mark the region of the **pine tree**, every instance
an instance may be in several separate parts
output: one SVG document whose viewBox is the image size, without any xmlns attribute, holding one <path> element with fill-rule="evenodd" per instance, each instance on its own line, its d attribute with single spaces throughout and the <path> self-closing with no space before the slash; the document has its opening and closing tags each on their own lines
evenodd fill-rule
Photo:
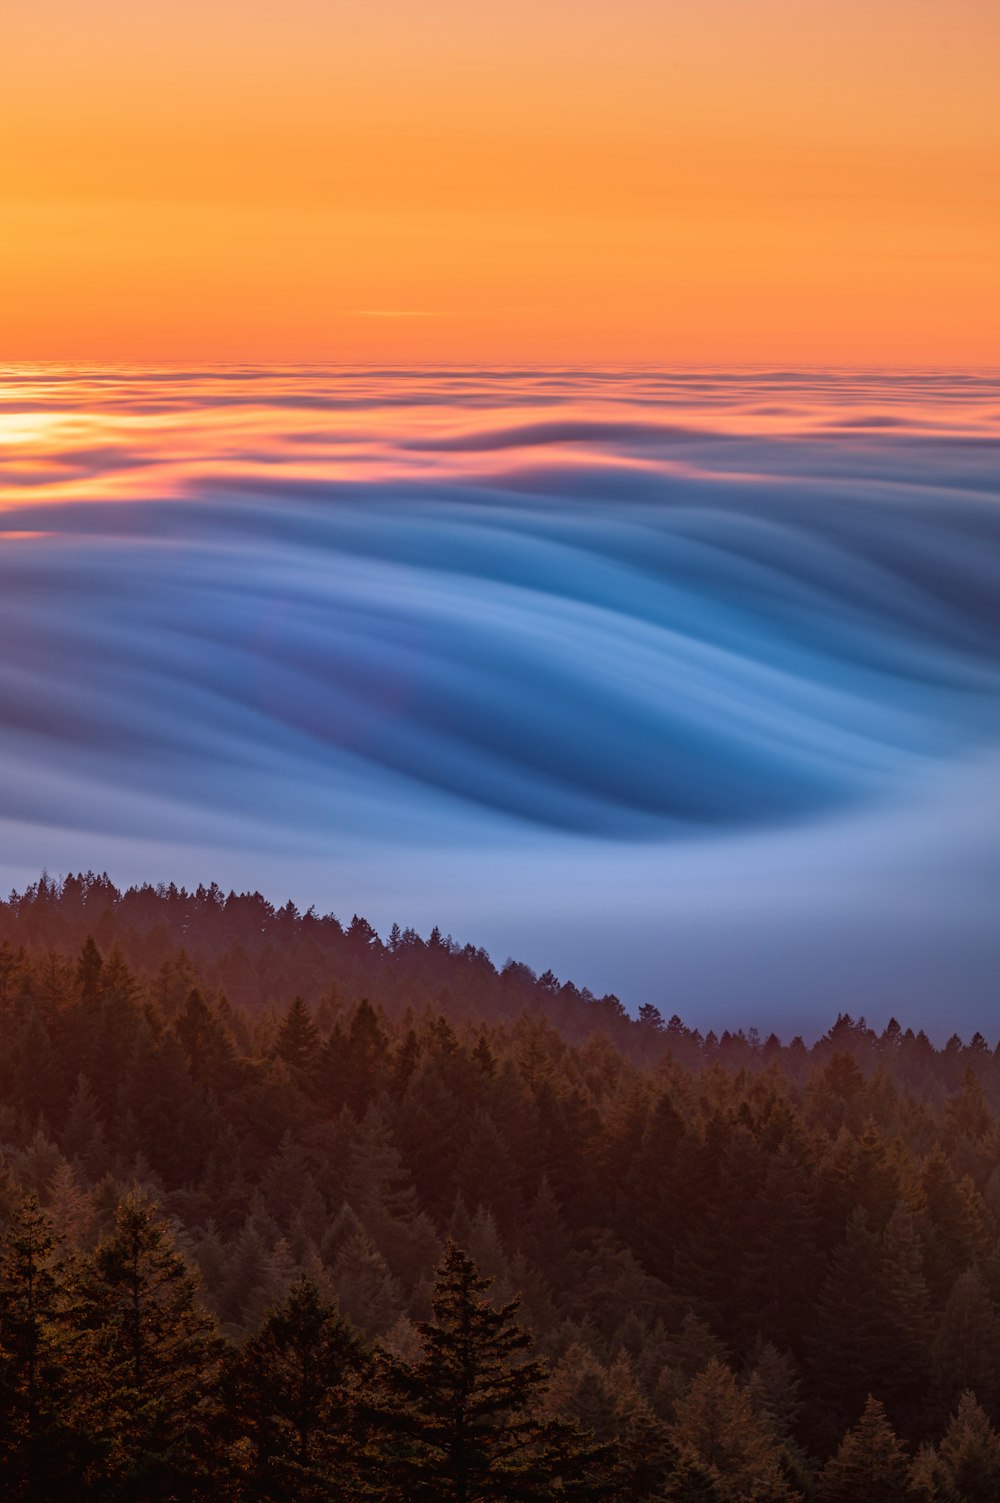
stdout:
<svg viewBox="0 0 1000 1503">
<path fill-rule="evenodd" d="M 389 1124 L 377 1106 L 372 1105 L 354 1131 L 344 1185 L 345 1197 L 393 1273 L 409 1289 L 419 1278 L 428 1275 L 436 1259 L 440 1244 L 432 1223 L 420 1210 L 412 1178 L 404 1165 Z"/>
<path fill-rule="evenodd" d="M 810 1345 L 823 1422 L 817 1427 L 832 1444 L 837 1434 L 863 1406 L 868 1389 L 876 1384 L 881 1392 L 890 1387 L 896 1366 L 894 1357 L 898 1335 L 891 1320 L 883 1274 L 882 1239 L 871 1230 L 866 1212 L 860 1208 L 850 1220 L 845 1239 L 833 1253 L 817 1304 L 816 1325 Z"/>
<path fill-rule="evenodd" d="M 24 970 L 25 956 L 23 949 L 15 950 L 7 939 L 0 946 L 0 1012 L 6 1011 L 14 993 L 20 974 Z"/>
<path fill-rule="evenodd" d="M 107 1152 L 104 1129 L 97 1100 L 86 1076 L 79 1073 L 63 1124 L 61 1138 L 64 1154 L 97 1177 L 107 1166 Z"/>
<path fill-rule="evenodd" d="M 926 1418 L 927 1396 L 931 1386 L 931 1321 L 928 1290 L 924 1276 L 922 1246 L 909 1205 L 900 1199 L 890 1216 L 882 1241 L 880 1283 L 886 1302 L 886 1313 L 895 1359 L 882 1378 L 881 1392 L 891 1408 L 901 1432 L 910 1439 L 917 1437 Z"/>
<path fill-rule="evenodd" d="M 733 1372 L 714 1358 L 692 1382 L 687 1394 L 677 1403 L 675 1421 L 667 1430 L 677 1458 L 668 1491 L 668 1497 L 699 1497 L 696 1487 L 711 1486 L 719 1503 L 789 1503 L 798 1496 L 782 1475 L 781 1450 L 766 1422 L 756 1416 L 749 1395 L 738 1387 Z"/>
<path fill-rule="evenodd" d="M 659 1277 L 667 1278 L 672 1271 L 675 1248 L 686 1224 L 688 1205 L 678 1173 L 679 1146 L 684 1135 L 684 1124 L 668 1093 L 664 1092 L 656 1102 L 646 1124 L 623 1190 L 623 1234 L 648 1271 Z"/>
<path fill-rule="evenodd" d="M 208 1005 L 199 989 L 193 986 L 188 992 L 183 1007 L 174 1019 L 173 1028 L 180 1043 L 192 1077 L 216 1090 L 224 1089 L 235 1076 L 235 1062 L 232 1044 L 220 1020 Z M 277 1052 L 282 1053 L 280 1032 Z"/>
<path fill-rule="evenodd" d="M 73 1248 L 83 1249 L 91 1245 L 95 1212 L 93 1195 L 81 1186 L 71 1164 L 63 1160 L 57 1167 L 50 1181 L 47 1203 L 47 1208 L 61 1234 Z"/>
<path fill-rule="evenodd" d="M 275 1046 L 276 1053 L 288 1066 L 295 1078 L 303 1083 L 311 1083 L 318 1071 L 320 1055 L 320 1045 L 318 1032 L 303 999 L 297 995 L 293 1000 L 279 1028 Z"/>
<path fill-rule="evenodd" d="M 487 1297 L 491 1281 L 480 1277 L 471 1258 L 451 1242 L 440 1267 L 433 1297 L 434 1321 L 417 1326 L 424 1349 L 414 1364 L 383 1356 L 384 1399 L 380 1417 L 385 1434 L 398 1437 L 395 1459 L 388 1444 L 387 1475 L 410 1503 L 499 1503 L 503 1500 L 542 1500 L 557 1496 L 585 1500 L 603 1498 L 611 1488 L 606 1457 L 568 1424 L 536 1416 L 547 1382 L 541 1364 L 525 1356 L 532 1340 L 515 1322 L 516 1302 L 496 1307 Z"/>
<path fill-rule="evenodd" d="M 81 1348 L 68 1323 L 68 1275 L 53 1224 L 31 1196 L 21 1205 L 8 1232 L 0 1259 L 0 1475 L 5 1500 L 43 1503 L 62 1494 L 85 1463 L 88 1439 L 75 1400 L 78 1382 L 87 1380 L 79 1365 Z"/>
<path fill-rule="evenodd" d="M 387 1037 L 374 1010 L 367 999 L 363 998 L 356 1009 L 349 1028 L 346 1046 L 347 1077 L 345 1101 L 357 1117 L 361 1117 L 382 1086 L 387 1076 L 389 1055 Z"/>
<path fill-rule="evenodd" d="M 882 1404 L 869 1395 L 861 1420 L 844 1437 L 836 1454 L 828 1461 L 820 1475 L 817 1492 L 818 1503 L 906 1503 L 909 1492 L 909 1467 L 905 1449 L 889 1422 Z"/>
<path fill-rule="evenodd" d="M 617 1395 L 612 1385 L 608 1371 L 587 1346 L 575 1341 L 567 1349 L 553 1368 L 545 1399 L 546 1411 L 574 1423 L 600 1441 L 610 1441 L 617 1433 Z"/>
<path fill-rule="evenodd" d="M 939 1144 L 934 1146 L 921 1169 L 916 1219 L 924 1250 L 924 1272 L 933 1302 L 944 1302 L 959 1275 L 968 1267 L 972 1251 L 967 1205 L 953 1170 Z"/>
<path fill-rule="evenodd" d="M 300 1279 L 267 1315 L 260 1329 L 228 1363 L 224 1381 L 228 1428 L 232 1437 L 231 1462 L 236 1497 L 249 1503 L 290 1499 L 350 1503 L 364 1495 L 359 1401 L 372 1361 L 359 1339 L 312 1280 Z"/>
<path fill-rule="evenodd" d="M 948 1299 L 933 1351 L 937 1390 L 944 1404 L 950 1408 L 964 1389 L 971 1389 L 988 1404 L 993 1400 L 997 1379 L 995 1353 L 1000 1325 L 995 1307 L 976 1269 L 971 1267 L 958 1277 Z"/>
<path fill-rule="evenodd" d="M 86 1009 L 93 1009 L 97 1007 L 103 994 L 102 974 L 103 970 L 103 960 L 92 936 L 88 935 L 80 953 L 76 970 L 76 978 L 81 1001 Z"/>
<path fill-rule="evenodd" d="M 133 1192 L 120 1203 L 112 1235 L 97 1248 L 81 1280 L 81 1321 L 92 1334 L 104 1385 L 104 1438 L 107 1450 L 104 1496 L 136 1503 L 196 1497 L 211 1468 L 211 1432 L 217 1404 L 216 1392 L 222 1348 L 210 1319 L 196 1303 L 196 1282 L 148 1200 Z"/>
<path fill-rule="evenodd" d="M 792 1435 L 801 1408 L 800 1393 L 801 1385 L 793 1359 L 768 1342 L 758 1345 L 746 1384 L 746 1390 L 756 1413 L 768 1426 L 777 1440 L 784 1441 Z"/>
<path fill-rule="evenodd" d="M 330 1276 L 341 1309 L 362 1333 L 369 1338 L 385 1333 L 400 1316 L 404 1303 L 399 1285 L 351 1207 L 344 1204 L 324 1241 L 324 1257 L 328 1260 Z"/>
<path fill-rule="evenodd" d="M 964 1391 L 937 1453 L 938 1484 L 943 1503 L 995 1503 L 1000 1496 L 1000 1437 L 971 1391 Z"/>
<path fill-rule="evenodd" d="M 0 1229 L 8 1227 L 22 1201 L 23 1196 L 15 1178 L 14 1173 L 8 1158 L 0 1148 Z"/>
</svg>

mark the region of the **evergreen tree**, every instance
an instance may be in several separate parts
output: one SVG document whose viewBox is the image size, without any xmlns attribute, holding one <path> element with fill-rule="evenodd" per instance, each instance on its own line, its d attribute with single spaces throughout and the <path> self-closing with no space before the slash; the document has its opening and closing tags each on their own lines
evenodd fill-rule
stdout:
<svg viewBox="0 0 1000 1503">
<path fill-rule="evenodd" d="M 344 1187 L 345 1197 L 393 1273 L 408 1288 L 412 1288 L 418 1278 L 430 1274 L 439 1250 L 439 1239 L 429 1218 L 419 1210 L 417 1193 L 396 1145 L 391 1128 L 379 1108 L 373 1104 L 353 1133 Z"/>
<path fill-rule="evenodd" d="M 288 1066 L 294 1077 L 304 1083 L 311 1083 L 319 1070 L 320 1046 L 318 1033 L 308 1010 L 302 998 L 297 995 L 293 1000 L 278 1032 L 274 1051 Z"/>
<path fill-rule="evenodd" d="M 93 1009 L 99 1004 L 103 993 L 103 959 L 92 936 L 88 934 L 79 956 L 76 971 L 76 979 L 81 1001 L 86 1008 Z"/>
<path fill-rule="evenodd" d="M 392 1326 L 402 1312 L 403 1304 L 402 1292 L 386 1263 L 350 1206 L 344 1205 L 324 1241 L 324 1254 L 328 1260 L 330 1277 L 341 1309 L 367 1338 L 383 1334 Z"/>
<path fill-rule="evenodd" d="M 547 1380 L 541 1365 L 525 1356 L 532 1340 L 515 1322 L 516 1302 L 497 1307 L 486 1297 L 491 1283 L 479 1275 L 471 1258 L 451 1242 L 438 1272 L 433 1299 L 434 1321 L 418 1325 L 424 1351 L 413 1365 L 385 1355 L 383 1359 L 384 1400 L 380 1416 L 386 1435 L 398 1437 L 395 1457 L 387 1462 L 387 1474 L 409 1503 L 498 1503 L 502 1500 L 598 1499 L 610 1490 L 607 1460 L 569 1425 L 537 1416 Z"/>
<path fill-rule="evenodd" d="M 261 1328 L 229 1361 L 224 1382 L 228 1426 L 232 1439 L 230 1463 L 237 1498 L 250 1503 L 291 1499 L 352 1503 L 365 1494 L 359 1402 L 371 1362 L 361 1342 L 314 1282 L 302 1278 L 267 1315 Z"/>
<path fill-rule="evenodd" d="M 972 1251 L 967 1202 L 963 1196 L 953 1169 L 940 1145 L 936 1143 L 921 1168 L 916 1219 L 924 1250 L 924 1270 L 931 1296 L 935 1302 L 943 1302 L 970 1261 Z"/>
<path fill-rule="evenodd" d="M 104 1496 L 138 1503 L 199 1497 L 208 1484 L 212 1467 L 212 1435 L 217 1413 L 217 1385 L 222 1348 L 211 1321 L 197 1303 L 195 1280 L 148 1201 L 135 1192 L 120 1202 L 113 1234 L 98 1247 L 82 1277 L 81 1321 L 91 1333 L 102 1374 L 106 1460 L 103 1482 Z"/>
<path fill-rule="evenodd" d="M 844 1437 L 837 1452 L 825 1465 L 819 1479 L 817 1493 L 818 1503 L 906 1503 L 909 1496 L 909 1468 L 905 1449 L 889 1422 L 882 1404 L 869 1395 L 861 1420 Z"/>
<path fill-rule="evenodd" d="M 714 1358 L 693 1381 L 686 1395 L 677 1403 L 675 1420 L 667 1431 L 677 1457 L 668 1490 L 668 1498 L 700 1497 L 698 1489 L 712 1488 L 705 1496 L 717 1498 L 719 1503 L 791 1503 L 797 1496 L 783 1474 L 781 1449 L 766 1422 L 756 1416 L 749 1395 L 738 1387 L 733 1372 Z"/>
<path fill-rule="evenodd" d="M 758 1345 L 746 1382 L 746 1390 L 756 1413 L 763 1419 L 777 1440 L 785 1441 L 794 1431 L 801 1407 L 800 1393 L 801 1385 L 793 1359 L 769 1343 Z"/>
<path fill-rule="evenodd" d="M 219 1018 L 211 1009 L 198 988 L 192 987 L 188 992 L 183 1006 L 174 1020 L 173 1027 L 187 1061 L 192 1077 L 218 1091 L 224 1090 L 234 1077 L 235 1063 L 233 1047 Z M 277 1051 L 281 1054 L 281 1034 Z"/>
<path fill-rule="evenodd" d="M 958 1277 L 948 1299 L 934 1347 L 934 1361 L 937 1389 L 945 1406 L 951 1407 L 963 1389 L 971 1389 L 988 1403 L 993 1401 L 997 1380 L 995 1356 L 999 1326 L 996 1309 L 976 1269 L 971 1267 Z"/>
<path fill-rule="evenodd" d="M 685 1195 L 678 1171 L 683 1165 L 680 1146 L 684 1133 L 684 1123 L 669 1094 L 664 1091 L 655 1104 L 641 1136 L 622 1195 L 623 1233 L 649 1272 L 664 1278 L 671 1274 L 676 1246 L 686 1226 L 690 1203 Z"/>
<path fill-rule="evenodd" d="M 31 1196 L 22 1203 L 7 1234 L 0 1259 L 0 1475 L 5 1499 L 13 1503 L 45 1503 L 73 1486 L 73 1479 L 82 1475 L 86 1459 L 86 1436 L 82 1413 L 76 1402 L 79 1384 L 88 1381 L 80 1363 L 82 1348 L 69 1326 L 67 1271 L 52 1222 Z"/>
<path fill-rule="evenodd" d="M 995 1503 L 1000 1496 L 1000 1437 L 971 1391 L 964 1391 L 937 1452 L 937 1478 L 940 1503 Z"/>
<path fill-rule="evenodd" d="M 884 1392 L 891 1384 L 896 1367 L 897 1331 L 891 1319 L 883 1272 L 882 1240 L 870 1228 L 866 1211 L 859 1208 L 848 1225 L 846 1237 L 833 1254 L 817 1304 L 816 1323 L 811 1344 L 814 1369 L 822 1377 L 816 1405 L 822 1417 L 817 1427 L 821 1438 L 833 1442 L 836 1434 L 863 1407 L 869 1387 L 876 1384 Z"/>
</svg>

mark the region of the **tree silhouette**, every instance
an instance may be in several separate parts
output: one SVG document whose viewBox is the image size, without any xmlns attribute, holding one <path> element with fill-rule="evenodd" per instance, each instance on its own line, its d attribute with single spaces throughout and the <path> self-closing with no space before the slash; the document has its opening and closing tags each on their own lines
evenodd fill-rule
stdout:
<svg viewBox="0 0 1000 1503">
<path fill-rule="evenodd" d="M 198 1496 L 211 1471 L 211 1432 L 217 1418 L 217 1388 L 222 1349 L 213 1324 L 196 1300 L 196 1282 L 148 1200 L 133 1192 L 119 1206 L 112 1235 L 99 1246 L 82 1278 L 82 1322 L 92 1334 L 103 1387 L 103 1437 L 106 1449 L 105 1495 L 134 1503 Z"/>
<path fill-rule="evenodd" d="M 0 1472 L 5 1498 L 29 1503 L 57 1496 L 82 1472 L 86 1459 L 86 1443 L 76 1405 L 83 1343 L 70 1324 L 67 1270 L 51 1220 L 31 1196 L 21 1204 L 8 1231 L 0 1257 Z"/>
<path fill-rule="evenodd" d="M 433 1300 L 434 1320 L 418 1325 L 423 1354 L 411 1365 L 386 1354 L 383 1364 L 384 1403 L 381 1423 L 401 1442 L 388 1474 L 410 1503 L 498 1503 L 502 1500 L 543 1500 L 558 1495 L 584 1500 L 605 1497 L 610 1489 L 602 1454 L 568 1424 L 540 1419 L 535 1412 L 548 1381 L 540 1363 L 525 1356 L 532 1340 L 515 1322 L 516 1301 L 497 1307 L 487 1297 L 491 1281 L 480 1276 L 471 1258 L 451 1241 L 438 1271 Z"/>
<path fill-rule="evenodd" d="M 359 1339 L 312 1280 L 300 1279 L 267 1315 L 260 1329 L 229 1362 L 224 1381 L 228 1427 L 233 1438 L 230 1463 L 237 1498 L 248 1500 L 319 1499 L 349 1503 L 363 1494 L 358 1396 L 372 1360 Z"/>
</svg>

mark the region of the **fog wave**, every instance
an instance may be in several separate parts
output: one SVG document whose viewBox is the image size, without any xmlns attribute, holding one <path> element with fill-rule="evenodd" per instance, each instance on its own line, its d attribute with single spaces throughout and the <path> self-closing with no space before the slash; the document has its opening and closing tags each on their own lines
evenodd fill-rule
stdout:
<svg viewBox="0 0 1000 1503">
<path fill-rule="evenodd" d="M 837 828 L 875 828 L 891 809 L 925 807 L 925 789 L 963 783 L 1000 742 L 1000 397 L 988 379 L 663 375 L 300 373 L 14 373 L 0 392 L 0 772 L 0 816 L 26 853 L 31 829 L 107 839 L 306 855 L 443 848 L 473 856 L 512 841 L 542 863 L 569 838 L 599 870 L 600 846 L 659 850 L 681 865 L 701 846 L 794 833 L 819 866 Z"/>
</svg>

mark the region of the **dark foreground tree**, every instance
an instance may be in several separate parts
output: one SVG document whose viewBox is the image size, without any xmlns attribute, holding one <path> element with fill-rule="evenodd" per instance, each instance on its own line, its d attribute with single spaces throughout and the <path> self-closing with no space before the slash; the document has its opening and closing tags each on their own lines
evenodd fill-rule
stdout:
<svg viewBox="0 0 1000 1503">
<path fill-rule="evenodd" d="M 412 1365 L 388 1355 L 384 1357 L 379 1423 L 383 1429 L 382 1454 L 387 1496 L 410 1503 L 499 1503 L 503 1500 L 588 1500 L 606 1497 L 611 1488 L 607 1455 L 568 1423 L 538 1419 L 535 1410 L 548 1381 L 542 1364 L 525 1356 L 532 1340 L 515 1322 L 517 1301 L 495 1307 L 487 1296 L 492 1281 L 480 1276 L 470 1256 L 450 1241 L 435 1283 L 432 1321 L 417 1326 L 424 1350 Z"/>
<path fill-rule="evenodd" d="M 92 1335 L 96 1374 L 101 1387 L 101 1437 L 104 1449 L 103 1473 L 97 1489 L 100 1496 L 136 1503 L 197 1498 L 206 1495 L 215 1465 L 212 1452 L 218 1414 L 218 1381 L 223 1347 L 210 1318 L 197 1303 L 195 1281 L 149 1201 L 134 1193 L 119 1205 L 113 1234 L 99 1246 L 82 1281 L 82 1321 Z"/>
<path fill-rule="evenodd" d="M 85 1468 L 86 1446 L 77 1405 L 82 1344 L 69 1324 L 67 1272 L 53 1224 L 32 1196 L 27 1198 L 16 1213 L 0 1253 L 0 1492 L 9 1503 L 30 1503 L 63 1495 Z"/>
<path fill-rule="evenodd" d="M 356 1335 L 313 1282 L 302 1278 L 267 1316 L 261 1328 L 229 1362 L 224 1383 L 229 1427 L 232 1435 L 231 1470 L 235 1496 L 253 1503 L 257 1500 L 326 1500 L 330 1503 L 350 1503 L 365 1496 L 365 1462 L 359 1416 L 359 1396 L 373 1359 Z"/>
</svg>

